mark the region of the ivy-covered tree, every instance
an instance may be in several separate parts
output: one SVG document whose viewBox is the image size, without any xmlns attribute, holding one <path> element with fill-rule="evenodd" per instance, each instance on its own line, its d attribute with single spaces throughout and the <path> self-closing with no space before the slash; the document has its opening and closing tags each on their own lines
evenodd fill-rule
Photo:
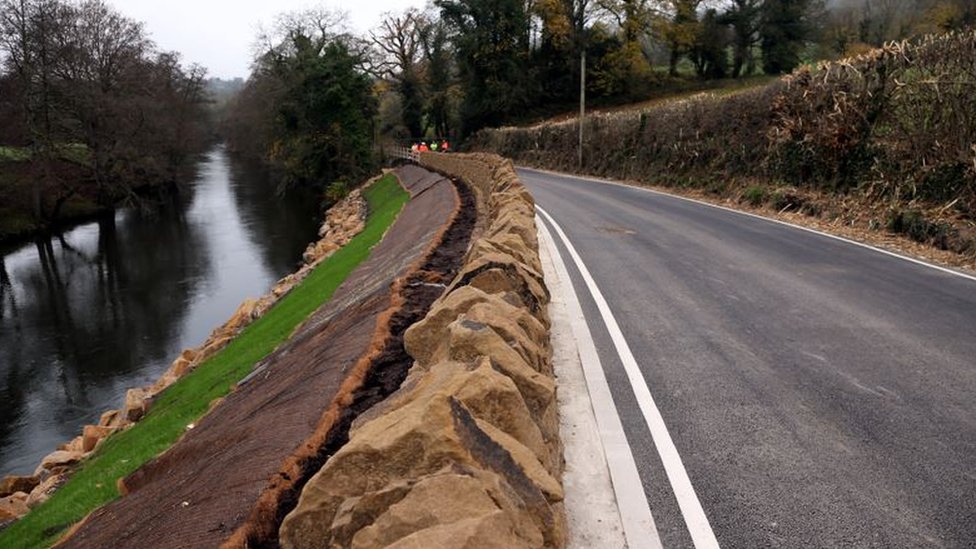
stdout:
<svg viewBox="0 0 976 549">
<path fill-rule="evenodd" d="M 425 27 L 422 37 L 427 80 L 427 98 L 426 111 L 429 122 L 436 136 L 444 138 L 452 135 L 451 111 L 452 95 L 455 89 L 453 71 L 453 57 L 451 53 L 447 27 L 442 21 L 435 21 Z"/>
<path fill-rule="evenodd" d="M 228 139 L 236 150 L 257 154 L 280 173 L 282 184 L 324 188 L 338 181 L 357 181 L 372 169 L 373 118 L 377 110 L 372 81 L 366 70 L 368 49 L 360 42 L 341 32 L 341 19 L 332 12 L 314 10 L 282 16 L 275 35 L 264 39 L 267 49 L 256 61 L 254 71 L 231 112 L 228 127 Z M 261 142 L 259 147 L 249 146 L 252 141 Z"/>
</svg>

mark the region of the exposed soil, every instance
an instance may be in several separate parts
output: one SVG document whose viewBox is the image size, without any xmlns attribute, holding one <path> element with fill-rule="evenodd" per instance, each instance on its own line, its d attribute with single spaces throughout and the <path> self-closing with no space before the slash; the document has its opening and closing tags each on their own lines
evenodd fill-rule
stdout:
<svg viewBox="0 0 976 549">
<path fill-rule="evenodd" d="M 294 506 L 305 482 L 347 441 L 350 423 L 360 414 L 399 388 L 413 360 L 403 351 L 403 332 L 426 312 L 455 274 L 466 251 L 475 214 L 472 194 L 461 184 L 455 188 L 443 177 L 432 182 L 428 171 L 397 173 L 412 197 L 380 244 L 338 289 L 333 299 L 317 310 L 289 341 L 255 367 L 254 372 L 167 452 L 138 470 L 121 484 L 128 495 L 94 512 L 61 546 L 73 547 L 209 547 L 218 546 L 276 547 L 279 522 Z"/>
</svg>

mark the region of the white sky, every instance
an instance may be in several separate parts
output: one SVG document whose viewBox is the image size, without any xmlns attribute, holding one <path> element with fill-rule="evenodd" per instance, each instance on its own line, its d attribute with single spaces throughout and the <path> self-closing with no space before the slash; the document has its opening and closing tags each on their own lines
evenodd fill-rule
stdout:
<svg viewBox="0 0 976 549">
<path fill-rule="evenodd" d="M 161 50 L 181 52 L 184 63 L 197 63 L 207 68 L 209 75 L 222 78 L 245 77 L 249 74 L 251 48 L 258 34 L 259 25 L 270 26 L 277 14 L 319 5 L 347 12 L 349 26 L 353 32 L 364 33 L 380 24 L 382 13 L 401 11 L 412 6 L 423 8 L 425 0 L 328 0 L 324 2 L 307 0 L 108 0 L 122 13 L 145 24 L 145 28 Z"/>
</svg>

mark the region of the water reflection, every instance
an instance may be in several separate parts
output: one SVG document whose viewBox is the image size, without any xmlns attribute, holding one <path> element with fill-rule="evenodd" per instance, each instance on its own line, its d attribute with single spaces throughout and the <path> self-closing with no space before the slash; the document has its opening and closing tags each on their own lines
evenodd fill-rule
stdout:
<svg viewBox="0 0 976 549">
<path fill-rule="evenodd" d="M 0 254 L 0 474 L 30 472 L 42 456 L 78 433 L 82 425 L 96 421 L 101 411 L 119 404 L 126 388 L 151 383 L 182 348 L 198 345 L 245 297 L 261 295 L 279 277 L 293 269 L 305 245 L 315 236 L 314 201 L 302 197 L 276 201 L 272 187 L 263 177 L 232 163 L 220 147 L 203 159 L 198 176 L 175 202 L 149 214 L 129 210 Z"/>
<path fill-rule="evenodd" d="M 245 162 L 234 162 L 230 164 L 232 186 L 235 202 L 252 244 L 261 251 L 267 269 L 277 272 L 289 272 L 295 269 L 295 258 L 300 256 L 310 240 L 308 233 L 310 226 L 317 229 L 320 199 L 314 193 L 304 189 L 295 189 L 283 194 L 278 193 L 275 185 L 260 168 Z"/>
</svg>

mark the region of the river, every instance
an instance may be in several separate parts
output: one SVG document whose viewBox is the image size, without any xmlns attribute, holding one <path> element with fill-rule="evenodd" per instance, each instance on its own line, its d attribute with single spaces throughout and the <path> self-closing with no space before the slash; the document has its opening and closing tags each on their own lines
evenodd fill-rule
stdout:
<svg viewBox="0 0 976 549">
<path fill-rule="evenodd" d="M 147 214 L 134 209 L 121 210 L 98 221 L 81 225 L 48 239 L 0 250 L 0 475 L 31 473 L 41 458 L 78 434 L 85 423 L 96 423 L 102 411 L 121 406 L 126 389 L 151 384 L 184 348 L 197 346 L 247 298 L 264 294 L 277 279 L 296 269 L 305 246 L 317 236 L 317 201 L 306 193 L 275 197 L 274 187 L 262 172 L 235 161 L 219 145 L 204 156 L 192 181 L 188 182 L 174 202 Z"/>
</svg>

